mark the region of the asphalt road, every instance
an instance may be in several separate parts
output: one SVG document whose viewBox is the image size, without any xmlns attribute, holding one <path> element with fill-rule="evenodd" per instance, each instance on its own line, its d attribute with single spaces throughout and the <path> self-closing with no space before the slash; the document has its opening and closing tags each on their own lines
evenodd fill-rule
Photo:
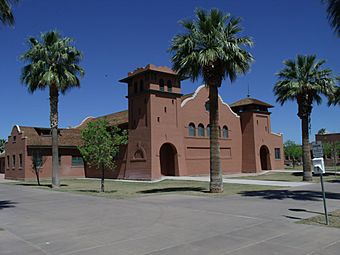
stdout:
<svg viewBox="0 0 340 255">
<path fill-rule="evenodd" d="M 323 210 L 319 184 L 286 190 L 259 192 L 252 192 L 220 198 L 212 198 L 166 194 L 126 200 L 117 200 L 66 193 L 5 184 L 0 184 L 0 254 L 31 255 L 49 254 L 100 255 L 112 254 L 123 255 L 137 254 L 162 255 L 170 254 L 183 255 L 191 254 L 213 255 L 217 254 L 268 255 L 278 254 L 283 255 L 317 254 L 328 255 L 340 255 L 340 229 L 296 224 L 296 220 L 316 215 Z M 340 183 L 327 184 L 329 210 L 340 209 Z"/>
</svg>

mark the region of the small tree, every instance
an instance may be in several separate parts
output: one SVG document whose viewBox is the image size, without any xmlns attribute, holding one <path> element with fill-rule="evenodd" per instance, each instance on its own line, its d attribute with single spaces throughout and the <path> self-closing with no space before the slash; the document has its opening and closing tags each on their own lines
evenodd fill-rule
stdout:
<svg viewBox="0 0 340 255">
<path fill-rule="evenodd" d="M 42 167 L 46 161 L 47 158 L 44 156 L 43 155 L 41 150 L 34 150 L 31 157 L 32 159 L 32 168 L 36 176 L 37 182 L 39 187 L 41 185 L 40 182 L 40 174 Z"/>
<path fill-rule="evenodd" d="M 318 130 L 320 131 L 317 132 L 318 135 L 322 135 L 327 134 L 327 132 L 326 128 L 322 128 Z"/>
<path fill-rule="evenodd" d="M 0 153 L 1 153 L 5 150 L 5 146 L 6 140 L 4 139 L 0 139 Z"/>
<path fill-rule="evenodd" d="M 104 119 L 102 119 L 97 121 L 88 123 L 86 128 L 81 131 L 81 138 L 84 144 L 78 147 L 86 163 L 90 166 L 96 167 L 102 171 L 101 182 L 101 192 L 104 192 L 105 169 L 115 169 L 115 164 L 114 160 L 119 151 L 120 146 L 127 143 L 127 134 L 126 130 L 122 130 L 116 126 L 109 126 L 108 122 Z"/>
<path fill-rule="evenodd" d="M 295 169 L 296 161 L 302 157 L 302 149 L 301 145 L 296 144 L 294 141 L 288 140 L 284 143 L 284 149 L 285 155 L 289 157 L 292 161 L 293 165 L 293 169 L 294 167 Z"/>
</svg>

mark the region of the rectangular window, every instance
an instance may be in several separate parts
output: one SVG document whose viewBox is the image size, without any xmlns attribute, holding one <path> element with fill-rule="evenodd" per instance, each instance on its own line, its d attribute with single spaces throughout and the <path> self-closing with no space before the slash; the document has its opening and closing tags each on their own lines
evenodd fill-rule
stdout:
<svg viewBox="0 0 340 255">
<path fill-rule="evenodd" d="M 82 166 L 84 165 L 83 158 L 78 156 L 72 156 L 72 166 Z"/>
<path fill-rule="evenodd" d="M 19 167 L 22 168 L 23 166 L 23 161 L 22 154 L 19 154 Z"/>
<path fill-rule="evenodd" d="M 280 148 L 275 148 L 275 159 L 281 159 L 281 155 Z"/>
<path fill-rule="evenodd" d="M 43 167 L 42 166 L 42 155 L 39 151 L 35 151 L 33 154 L 32 158 L 34 167 L 37 168 Z"/>
<path fill-rule="evenodd" d="M 12 168 L 15 168 L 16 162 L 16 160 L 15 155 L 12 155 Z"/>
<path fill-rule="evenodd" d="M 16 141 L 16 136 L 13 136 L 13 138 L 12 142 L 15 143 Z"/>
<path fill-rule="evenodd" d="M 10 156 L 7 156 L 7 168 L 10 168 Z"/>
</svg>

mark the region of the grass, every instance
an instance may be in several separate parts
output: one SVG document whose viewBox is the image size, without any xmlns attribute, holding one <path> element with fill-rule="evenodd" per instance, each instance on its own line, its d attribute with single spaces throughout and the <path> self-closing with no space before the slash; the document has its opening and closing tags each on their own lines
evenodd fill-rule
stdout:
<svg viewBox="0 0 340 255">
<path fill-rule="evenodd" d="M 100 186 L 100 181 L 92 179 L 63 179 L 62 184 L 58 191 L 67 192 L 112 198 L 122 199 L 154 195 L 171 194 L 194 195 L 202 196 L 217 197 L 251 191 L 258 191 L 271 189 L 279 189 L 280 187 L 253 185 L 231 184 L 224 184 L 224 192 L 220 194 L 213 194 L 209 193 L 209 182 L 166 180 L 158 182 L 149 183 L 145 182 L 130 182 L 106 180 L 105 183 L 105 192 L 103 193 L 99 192 Z M 9 183 L 9 185 L 13 185 L 30 186 L 45 189 L 50 189 L 50 182 L 42 181 L 42 186 L 38 186 L 35 182 L 21 182 Z"/>
<path fill-rule="evenodd" d="M 326 166 L 325 169 L 326 167 L 326 172 L 332 172 L 339 171 L 340 173 L 340 165 L 336 166 L 336 170 L 334 167 L 335 166 Z M 299 166 L 295 166 L 294 168 L 291 166 L 285 166 L 285 170 L 293 170 L 291 171 L 301 170 L 302 172 L 303 166 L 301 165 Z"/>
<path fill-rule="evenodd" d="M 319 225 L 326 226 L 328 225 L 325 225 L 325 215 L 323 214 L 321 215 L 320 213 L 320 215 L 305 219 L 302 220 L 297 223 L 303 224 L 314 225 Z M 336 210 L 328 214 L 329 225 L 328 226 L 331 227 L 340 228 L 340 210 Z"/>
<path fill-rule="evenodd" d="M 303 175 L 302 171 L 300 172 L 269 172 L 265 174 L 254 176 L 234 177 L 236 179 L 247 179 L 255 180 L 276 181 L 298 182 L 302 181 L 302 177 Z M 338 174 L 337 176 L 332 173 L 328 173 L 324 174 L 324 181 L 335 182 L 339 181 L 340 183 L 340 177 Z M 313 182 L 318 183 L 320 182 L 320 178 L 318 175 L 314 175 L 313 178 Z"/>
</svg>

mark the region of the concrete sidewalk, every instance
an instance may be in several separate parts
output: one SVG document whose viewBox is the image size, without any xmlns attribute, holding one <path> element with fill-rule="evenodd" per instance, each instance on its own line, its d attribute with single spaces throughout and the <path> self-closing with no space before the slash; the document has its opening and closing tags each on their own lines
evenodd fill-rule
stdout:
<svg viewBox="0 0 340 255">
<path fill-rule="evenodd" d="M 223 180 L 224 183 L 241 184 L 261 185 L 268 186 L 290 187 L 296 187 L 309 185 L 312 183 L 300 182 L 296 182 L 276 181 L 272 181 L 254 180 L 242 179 L 232 178 L 228 178 L 224 177 Z M 182 176 L 178 177 L 174 176 L 166 176 L 162 178 L 162 180 L 166 179 L 167 180 L 184 180 L 199 181 L 203 181 L 207 182 L 211 180 L 209 176 Z"/>
<path fill-rule="evenodd" d="M 209 255 L 229 254 L 234 255 L 309 254 L 338 255 L 340 248 L 340 229 L 294 224 L 296 220 L 316 215 L 322 212 L 322 202 L 319 185 L 311 185 L 288 189 L 247 192 L 237 195 L 215 198 L 178 195 L 168 195 L 146 196 L 138 199 L 118 200 L 60 192 L 6 184 L 0 184 L 0 229 L 0 254 L 27 255 L 53 254 L 57 255 L 103 255 L 107 254 L 130 255 L 134 254 L 143 255 L 171 254 L 178 255 Z M 340 208 L 340 188 L 338 183 L 331 184 L 327 183 L 326 188 L 329 197 L 328 202 L 329 211 Z"/>
</svg>

